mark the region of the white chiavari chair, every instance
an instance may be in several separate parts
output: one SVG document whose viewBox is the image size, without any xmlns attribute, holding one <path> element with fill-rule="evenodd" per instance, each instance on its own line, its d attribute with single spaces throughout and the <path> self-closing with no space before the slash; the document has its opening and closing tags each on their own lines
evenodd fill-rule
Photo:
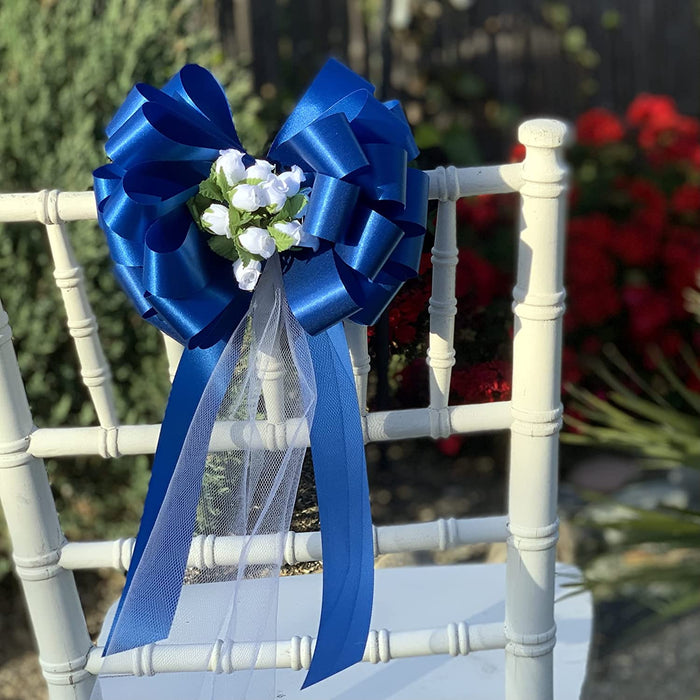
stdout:
<svg viewBox="0 0 700 700">
<path fill-rule="evenodd" d="M 347 700 L 442 698 L 577 699 L 584 674 L 590 634 L 590 598 L 584 594 L 555 603 L 562 577 L 556 575 L 558 432 L 561 424 L 560 381 L 562 318 L 565 294 L 562 281 L 567 171 L 562 158 L 567 129 L 561 122 L 542 119 L 525 122 L 518 133 L 527 153 L 524 163 L 430 171 L 430 198 L 438 200 L 428 357 L 430 402 L 426 408 L 377 412 L 365 411 L 370 362 L 365 328 L 350 323 L 346 326 L 366 442 L 508 430 L 511 438 L 507 515 L 374 527 L 376 554 L 449 548 L 464 544 L 507 542 L 507 563 L 378 569 L 372 627 L 363 663 L 299 694 L 303 668 L 309 666 L 320 605 L 320 573 L 282 579 L 278 641 L 263 644 L 259 665 L 283 669 L 278 672 L 278 697 Z M 0 221 L 44 223 L 71 334 L 99 426 L 35 428 L 13 348 L 8 316 L 0 306 L 0 495 L 13 546 L 14 567 L 24 591 L 51 700 L 88 700 L 100 664 L 104 632 L 95 645 L 90 641 L 72 570 L 105 567 L 127 570 L 134 542 L 132 538 L 103 542 L 67 542 L 60 528 L 43 459 L 95 454 L 105 458 L 154 453 L 160 425 L 122 425 L 116 413 L 110 377 L 80 268 L 70 245 L 67 222 L 96 218 L 92 192 L 44 192 L 0 195 Z M 520 192 L 517 281 L 514 292 L 513 400 L 477 405 L 448 405 L 454 343 L 457 198 L 501 192 Z M 188 650 L 186 669 L 177 650 L 152 645 L 123 654 L 124 698 L 133 683 L 148 683 L 153 699 L 182 697 L 181 672 L 233 672 L 231 651 L 219 647 Z M 235 563 L 240 549 L 233 537 L 194 539 L 188 564 L 201 568 Z M 285 553 L 286 563 L 321 560 L 320 533 L 289 533 Z M 235 426 L 215 427 L 211 446 L 237 439 Z M 210 624 L 194 598 L 186 602 L 193 624 Z M 165 339 L 172 377 L 179 358 L 178 343 Z M 271 398 L 280 387 L 270 375 L 265 391 Z"/>
</svg>

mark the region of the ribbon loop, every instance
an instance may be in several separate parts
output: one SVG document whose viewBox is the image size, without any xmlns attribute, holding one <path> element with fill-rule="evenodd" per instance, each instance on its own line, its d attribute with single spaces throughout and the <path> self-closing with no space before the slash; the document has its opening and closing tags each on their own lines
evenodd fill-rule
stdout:
<svg viewBox="0 0 700 700">
<path fill-rule="evenodd" d="M 231 111 L 225 92 L 220 84 L 208 70 L 196 64 L 187 64 L 167 82 L 161 91 L 183 103 L 192 107 L 204 117 L 212 122 L 224 133 L 228 134 L 240 147 L 240 142 L 234 127 Z"/>
<path fill-rule="evenodd" d="M 318 173 L 315 177 L 311 195 L 304 221 L 304 230 L 309 234 L 328 241 L 337 242 L 342 239 L 353 214 L 359 195 L 359 187 L 338 178 Z"/>
<path fill-rule="evenodd" d="M 349 267 L 372 281 L 380 272 L 403 236 L 403 231 L 394 223 L 374 210 L 359 205 L 356 209 L 353 221 L 342 241 L 335 246 L 335 252 Z"/>
</svg>

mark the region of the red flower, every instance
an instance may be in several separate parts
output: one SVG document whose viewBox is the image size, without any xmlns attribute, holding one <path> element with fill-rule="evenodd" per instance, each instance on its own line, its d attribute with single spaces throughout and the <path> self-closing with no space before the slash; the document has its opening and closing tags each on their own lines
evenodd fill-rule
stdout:
<svg viewBox="0 0 700 700">
<path fill-rule="evenodd" d="M 568 347 L 564 347 L 562 355 L 562 384 L 578 384 L 584 376 L 579 365 L 578 356 L 575 351 Z"/>
<path fill-rule="evenodd" d="M 394 340 L 401 345 L 409 345 L 415 340 L 417 331 L 415 326 L 410 324 L 403 324 L 391 329 L 393 330 L 392 335 Z"/>
<path fill-rule="evenodd" d="M 419 277 L 423 277 L 428 271 L 432 269 L 432 257 L 431 253 L 422 253 L 420 261 L 419 272 Z"/>
<path fill-rule="evenodd" d="M 592 108 L 579 116 L 576 122 L 576 129 L 578 142 L 585 145 L 599 146 L 620 141 L 624 137 L 625 131 L 623 124 L 617 116 L 605 108 Z"/>
<path fill-rule="evenodd" d="M 629 327 L 632 338 L 640 342 L 647 342 L 658 339 L 659 333 L 671 321 L 671 310 L 668 297 L 646 285 L 628 285 L 623 291 L 623 298 L 629 312 Z"/>
<path fill-rule="evenodd" d="M 658 255 L 660 247 L 660 239 L 655 230 L 631 222 L 620 225 L 616 232 L 613 245 L 613 249 L 623 263 L 632 266 L 643 266 L 652 264 Z"/>
<path fill-rule="evenodd" d="M 449 457 L 455 457 L 459 452 L 462 446 L 464 438 L 460 435 L 451 435 L 450 437 L 443 439 L 437 439 L 436 444 L 437 448 L 440 452 Z"/>
<path fill-rule="evenodd" d="M 600 351 L 602 347 L 602 343 L 599 337 L 592 335 L 585 338 L 581 344 L 581 350 L 584 354 L 591 355 L 597 355 Z"/>
<path fill-rule="evenodd" d="M 459 252 L 459 260 L 457 269 L 455 294 L 458 299 L 469 296 L 477 307 L 484 307 L 489 305 L 496 295 L 504 291 L 504 282 L 503 275 L 491 264 L 470 249 L 462 248 Z"/>
<path fill-rule="evenodd" d="M 645 93 L 640 93 L 630 104 L 627 110 L 626 117 L 628 123 L 632 126 L 637 128 L 649 125 L 664 128 L 673 122 L 677 115 L 676 105 L 674 100 L 668 96 Z"/>
<path fill-rule="evenodd" d="M 576 183 L 572 183 L 569 189 L 568 197 L 569 201 L 569 209 L 574 210 L 578 204 L 580 199 L 581 189 Z"/>
<path fill-rule="evenodd" d="M 501 360 L 494 360 L 475 365 L 465 369 L 455 369 L 452 374 L 452 391 L 463 401 L 467 403 L 483 403 L 510 399 L 512 367 L 508 362 Z"/>
<path fill-rule="evenodd" d="M 572 237 L 567 248 L 567 265 L 566 274 L 569 286 L 573 288 L 589 288 L 595 286 L 607 286 L 613 284 L 615 273 L 615 266 L 609 255 L 591 239 L 583 237 Z"/>
<path fill-rule="evenodd" d="M 597 326 L 617 315 L 622 307 L 618 291 L 611 284 L 606 286 L 598 286 L 593 284 L 576 290 L 572 290 L 567 302 L 568 311 L 564 318 L 565 330 L 571 331 L 581 327 L 592 326 Z"/>
<path fill-rule="evenodd" d="M 648 158 L 654 164 L 662 164 L 670 160 L 686 160 L 696 164 L 700 163 L 700 121 L 694 118 L 678 114 L 674 101 L 670 97 L 657 95 L 641 94 L 628 107 L 627 119 L 630 124 L 639 129 L 638 138 L 639 145 L 648 152 Z"/>
<path fill-rule="evenodd" d="M 521 162 L 525 159 L 526 153 L 526 147 L 522 144 L 518 143 L 512 146 L 509 158 L 509 162 L 513 163 L 517 162 Z"/>
<path fill-rule="evenodd" d="M 665 227 L 667 219 L 667 208 L 665 195 L 657 186 L 648 180 L 638 179 L 634 179 L 621 182 L 622 187 L 627 190 L 633 207 L 632 219 L 645 229 L 660 231 Z"/>
<path fill-rule="evenodd" d="M 677 356 L 684 343 L 683 337 L 674 329 L 663 334 L 662 338 L 658 340 L 659 346 L 663 354 L 667 358 L 672 358 Z"/>
<path fill-rule="evenodd" d="M 685 309 L 684 292 L 688 288 L 697 286 L 697 276 L 700 269 L 700 237 L 695 229 L 688 227 L 675 227 L 667 230 L 666 241 L 662 250 L 662 260 L 665 265 L 665 278 L 669 301 L 674 317 L 683 318 L 688 317 Z"/>
<path fill-rule="evenodd" d="M 666 133 L 666 142 L 664 146 L 666 154 L 673 159 L 691 160 L 697 164 L 698 153 L 700 153 L 700 120 L 689 116 L 679 115 L 672 129 Z"/>
<path fill-rule="evenodd" d="M 411 281 L 405 286 L 390 306 L 388 314 L 391 340 L 400 345 L 408 345 L 415 340 L 417 332 L 417 323 L 420 316 L 427 311 L 427 305 L 430 294 L 430 275 L 422 279 Z"/>
<path fill-rule="evenodd" d="M 569 290 L 569 296 L 567 301 L 568 311 L 564 319 L 566 329 L 571 330 L 583 326 L 597 326 L 618 313 L 621 308 L 619 295 L 615 287 L 615 278 L 616 268 L 611 256 L 590 237 L 586 238 L 584 232 L 590 230 L 582 223 L 582 235 L 574 235 L 569 243 L 567 251 L 566 284 Z"/>
<path fill-rule="evenodd" d="M 481 195 L 476 197 L 460 198 L 456 203 L 457 215 L 460 222 L 471 226 L 478 231 L 483 231 L 487 230 L 497 222 L 499 217 L 499 212 L 497 204 L 497 198 L 493 195 Z"/>
<path fill-rule="evenodd" d="M 700 213 L 700 187 L 689 184 L 683 184 L 673 194 L 671 200 L 671 206 L 674 211 L 680 214 L 696 214 Z"/>
<path fill-rule="evenodd" d="M 596 245 L 602 249 L 609 248 L 613 242 L 615 230 L 614 222 L 606 215 L 601 213 L 593 213 L 588 215 L 574 218 L 568 222 L 568 236 L 571 241 L 577 240 L 586 242 L 590 245 Z"/>
</svg>

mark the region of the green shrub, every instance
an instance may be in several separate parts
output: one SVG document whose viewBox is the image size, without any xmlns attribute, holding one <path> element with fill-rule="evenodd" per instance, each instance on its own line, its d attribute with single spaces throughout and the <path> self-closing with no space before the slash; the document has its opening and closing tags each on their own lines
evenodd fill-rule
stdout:
<svg viewBox="0 0 700 700">
<path fill-rule="evenodd" d="M 188 0 L 48 0 L 37 2 L 8 0 L 0 4 L 0 73 L 3 77 L 0 105 L 0 191 L 31 191 L 43 188 L 85 189 L 91 186 L 91 171 L 105 161 L 103 129 L 135 81 L 161 85 L 185 62 L 198 62 L 212 69 L 227 88 L 242 141 L 252 153 L 260 152 L 267 132 L 258 117 L 260 99 L 250 96 L 249 74 L 225 61 L 212 29 L 206 26 L 198 3 Z M 11 319 L 18 357 L 37 426 L 96 424 L 94 411 L 81 381 L 72 341 L 66 330 L 59 293 L 53 282 L 51 262 L 44 228 L 25 224 L 0 227 L 0 298 Z M 83 223 L 70 225 L 71 240 L 85 272 L 90 300 L 100 325 L 100 335 L 114 376 L 119 416 L 123 422 L 159 422 L 168 390 L 167 373 L 159 334 L 135 314 L 113 278 L 104 237 L 94 223 Z M 113 536 L 117 530 L 134 532 L 148 480 L 148 457 L 101 461 L 95 459 L 49 460 L 47 464 L 60 510 L 66 510 L 61 524 L 69 537 Z M 0 545 L 0 572 L 8 568 L 2 554 L 7 547 Z"/>
</svg>

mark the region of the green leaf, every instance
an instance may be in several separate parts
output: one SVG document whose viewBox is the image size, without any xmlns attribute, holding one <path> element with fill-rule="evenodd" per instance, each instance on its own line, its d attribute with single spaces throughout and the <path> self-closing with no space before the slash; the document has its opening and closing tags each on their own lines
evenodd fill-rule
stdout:
<svg viewBox="0 0 700 700">
<path fill-rule="evenodd" d="M 274 225 L 270 225 L 267 229 L 270 235 L 274 240 L 278 251 L 281 252 L 287 250 L 293 246 L 295 242 L 293 238 L 287 234 L 274 227 Z"/>
<path fill-rule="evenodd" d="M 226 201 L 220 187 L 215 181 L 210 178 L 200 183 L 199 188 L 199 193 L 204 197 L 221 202 Z"/>
<path fill-rule="evenodd" d="M 213 236 L 208 240 L 208 244 L 212 251 L 221 256 L 229 260 L 234 261 L 238 259 L 239 257 L 238 249 L 233 240 L 230 239 L 224 236 Z"/>
<path fill-rule="evenodd" d="M 259 261 L 263 260 L 261 256 L 255 255 L 251 253 L 241 245 L 240 245 L 236 237 L 233 241 L 235 245 L 238 255 L 243 265 L 247 266 L 250 262 L 254 260 Z"/>
<path fill-rule="evenodd" d="M 204 211 L 211 205 L 212 201 L 211 199 L 198 193 L 197 192 L 187 203 L 188 209 L 193 219 L 201 231 L 206 231 L 207 227 L 202 223 L 201 218 Z"/>
<path fill-rule="evenodd" d="M 233 207 L 229 207 L 228 212 L 228 216 L 230 229 L 233 235 L 235 236 L 238 230 L 241 225 L 241 216 L 239 211 Z"/>
<path fill-rule="evenodd" d="M 626 409 L 654 422 L 666 430 L 671 429 L 686 433 L 696 440 L 700 427 L 700 420 L 696 417 L 684 414 L 671 408 L 662 407 L 638 397 L 630 397 L 613 392 L 610 396 L 611 400 Z"/>
<path fill-rule="evenodd" d="M 656 360 L 658 368 L 663 376 L 668 380 L 670 385 L 677 391 L 686 402 L 696 413 L 700 413 L 700 395 L 687 388 L 672 369 L 669 363 L 663 355 L 658 347 L 653 347 L 649 349 L 652 359 Z"/>
<path fill-rule="evenodd" d="M 197 224 L 198 228 L 202 229 L 200 210 L 198 208 L 195 202 L 195 198 L 192 198 L 187 201 L 187 207 L 189 212 L 196 224 Z"/>
<path fill-rule="evenodd" d="M 211 178 L 216 185 L 222 193 L 222 200 L 230 204 L 231 190 L 233 189 L 226 179 L 224 172 L 220 170 L 215 172 Z"/>
<path fill-rule="evenodd" d="M 277 215 L 273 218 L 272 223 L 277 223 L 281 221 L 290 220 L 294 218 L 304 207 L 308 203 L 308 198 L 304 195 L 300 193 L 288 199 L 284 206 Z"/>
</svg>

